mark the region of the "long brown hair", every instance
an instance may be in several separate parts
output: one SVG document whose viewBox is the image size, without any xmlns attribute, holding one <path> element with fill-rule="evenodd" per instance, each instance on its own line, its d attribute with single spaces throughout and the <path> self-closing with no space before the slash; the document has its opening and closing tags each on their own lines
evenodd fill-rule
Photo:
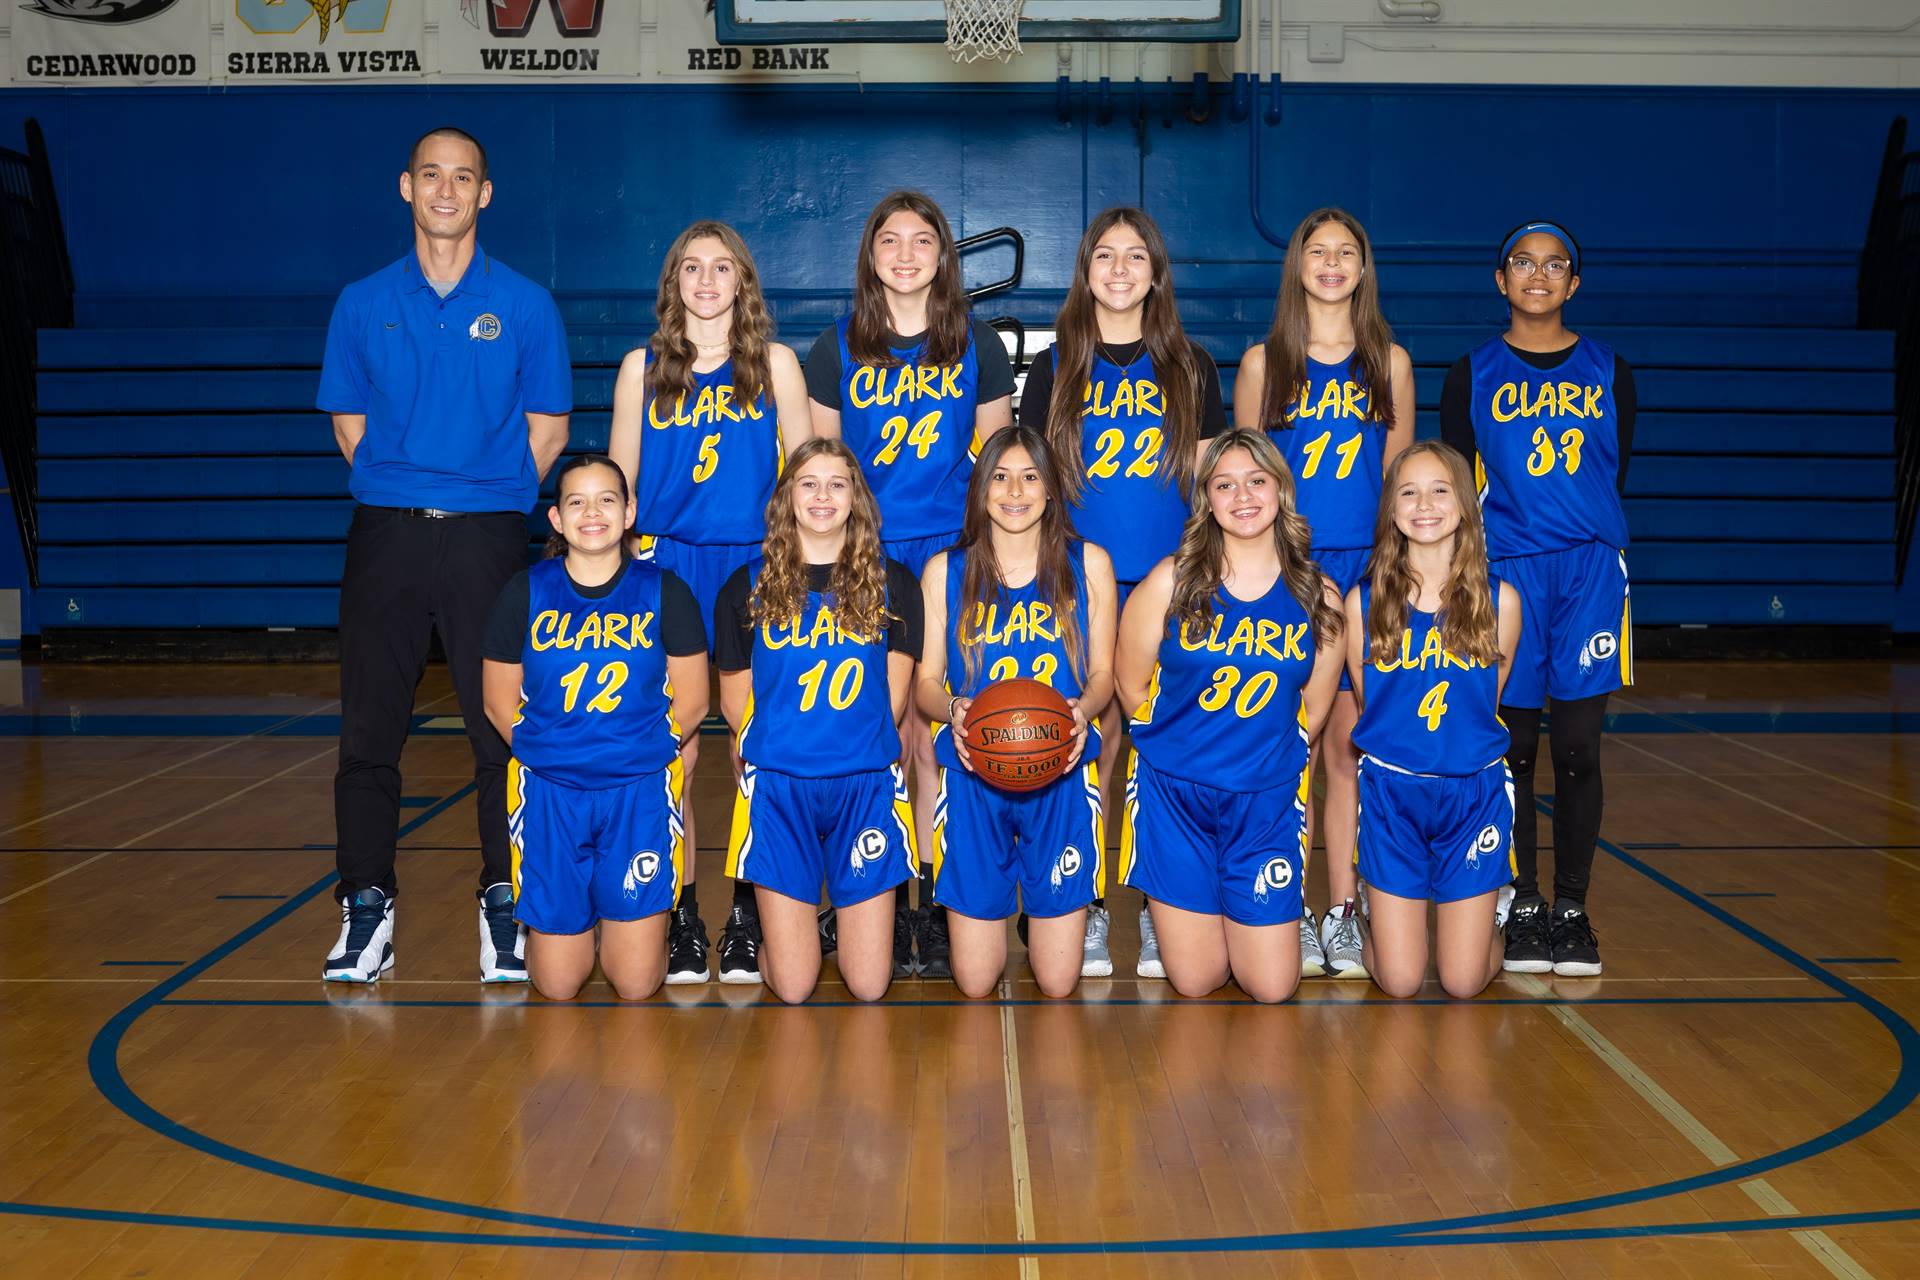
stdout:
<svg viewBox="0 0 1920 1280">
<path fill-rule="evenodd" d="M 1165 436 L 1158 469 L 1162 484 L 1176 483 L 1184 496 L 1193 483 L 1193 458 L 1204 402 L 1201 368 L 1179 318 L 1165 239 L 1151 217 L 1138 208 L 1119 206 L 1102 211 L 1087 227 L 1079 246 L 1072 280 L 1056 320 L 1053 384 L 1047 419 L 1048 439 L 1062 458 L 1080 460 L 1085 397 L 1098 336 L 1095 300 L 1088 282 L 1092 256 L 1101 240 L 1114 226 L 1125 224 L 1138 233 L 1147 251 L 1154 282 L 1143 305 L 1143 338 L 1163 394 Z M 1065 497 L 1077 501 L 1084 489 L 1084 466 L 1067 468 Z"/>
<path fill-rule="evenodd" d="M 1265 433 L 1234 428 L 1211 440 L 1198 468 L 1190 502 L 1190 512 L 1174 561 L 1174 585 L 1169 608 L 1169 627 L 1178 626 L 1182 634 L 1205 637 L 1212 624 L 1215 597 L 1224 580 L 1224 534 L 1211 509 L 1207 484 L 1225 453 L 1236 447 L 1248 451 L 1257 467 L 1273 477 L 1280 508 L 1271 530 L 1287 590 L 1308 614 L 1317 647 L 1326 644 L 1343 631 L 1343 612 L 1327 600 L 1323 575 L 1311 556 L 1311 529 L 1298 510 L 1296 486 L 1284 459 Z"/>
<path fill-rule="evenodd" d="M 573 456 L 560 465 L 554 473 L 554 489 L 556 510 L 564 497 L 567 477 L 588 467 L 599 466 L 610 468 L 614 473 L 623 505 L 631 501 L 631 495 L 624 471 L 607 454 L 587 453 Z M 560 530 L 551 530 L 543 545 L 542 559 L 556 558 L 566 554 L 569 546 Z"/>
<path fill-rule="evenodd" d="M 764 566 L 749 600 L 749 615 L 755 626 L 797 626 L 804 615 L 809 586 L 808 568 L 801 551 L 792 495 L 796 479 L 808 461 L 826 455 L 844 464 L 850 479 L 850 504 L 844 544 L 831 571 L 827 592 L 839 628 L 848 635 L 869 638 L 879 635 L 893 621 L 886 602 L 887 573 L 879 531 L 879 510 L 854 453 L 839 439 L 816 437 L 803 442 L 786 460 L 765 511 L 767 533 L 763 543 Z"/>
<path fill-rule="evenodd" d="M 1383 479 L 1371 565 L 1371 599 L 1368 614 L 1368 662 L 1393 658 L 1399 648 L 1415 586 L 1409 563 L 1408 539 L 1399 529 L 1394 515 L 1400 474 L 1411 457 L 1426 455 L 1437 458 L 1447 471 L 1461 515 L 1436 618 L 1445 651 L 1493 666 L 1500 661 L 1498 607 L 1490 586 L 1483 519 L 1468 463 L 1461 453 L 1440 440 L 1422 440 L 1408 447 L 1388 465 Z"/>
<path fill-rule="evenodd" d="M 854 362 L 875 367 L 896 367 L 903 363 L 890 348 L 886 339 L 893 325 L 885 288 L 874 269 L 874 240 L 887 219 L 901 211 L 910 212 L 933 227 L 938 239 L 937 267 L 928 298 L 928 329 L 917 363 L 923 366 L 953 365 L 962 362 L 970 339 L 970 305 L 965 291 L 956 242 L 948 222 L 938 205 L 923 193 L 899 189 L 884 197 L 871 211 L 861 237 L 856 259 L 853 309 L 847 332 L 847 347 Z"/>
<path fill-rule="evenodd" d="M 686 309 L 680 293 L 680 269 L 692 240 L 703 238 L 719 239 L 733 260 L 737 276 L 737 289 L 729 332 L 735 401 L 744 412 L 768 388 L 770 378 L 768 345 L 775 329 L 753 258 L 739 234 L 725 222 L 704 219 L 693 223 L 680 233 L 666 255 L 660 274 L 655 310 L 657 327 L 650 340 L 651 358 L 647 373 L 649 389 L 654 397 L 669 399 L 692 392 L 696 386 L 693 366 L 699 356 L 686 331 Z"/>
<path fill-rule="evenodd" d="M 1329 223 L 1340 223 L 1351 231 L 1360 253 L 1359 282 L 1348 301 L 1355 338 L 1354 356 L 1367 397 L 1368 418 L 1392 426 L 1394 410 L 1391 400 L 1391 356 L 1393 334 L 1381 311 L 1370 240 L 1358 220 L 1337 207 L 1324 207 L 1309 214 L 1296 228 L 1289 241 L 1281 271 L 1273 323 L 1264 344 L 1265 366 L 1259 423 L 1270 430 L 1288 427 L 1287 410 L 1308 385 L 1308 297 L 1301 276 L 1306 244 L 1313 233 Z"/>
<path fill-rule="evenodd" d="M 981 450 L 970 479 L 961 534 L 952 551 L 966 553 L 959 599 L 951 622 L 964 659 L 967 683 L 977 678 L 981 656 L 979 628 L 988 607 L 1002 600 L 1003 576 L 993 544 L 988 495 L 993 473 L 1012 449 L 1025 449 L 1041 478 L 1047 500 L 1038 528 L 1038 553 L 1035 580 L 1040 596 L 1050 605 L 1073 673 L 1084 682 L 1086 666 L 1085 633 L 1079 607 L 1079 589 L 1072 566 L 1069 543 L 1077 540 L 1066 505 L 1060 498 L 1063 468 L 1042 434 L 1028 427 L 1006 426 L 990 437 Z M 971 616 L 975 624 L 971 643 L 965 625 Z"/>
</svg>

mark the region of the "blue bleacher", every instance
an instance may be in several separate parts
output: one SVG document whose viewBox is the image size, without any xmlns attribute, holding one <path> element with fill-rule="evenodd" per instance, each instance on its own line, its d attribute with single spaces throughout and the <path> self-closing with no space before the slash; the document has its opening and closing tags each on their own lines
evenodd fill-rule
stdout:
<svg viewBox="0 0 1920 1280">
<path fill-rule="evenodd" d="M 174 328 L 149 328 L 136 300 L 79 299 L 80 328 L 40 333 L 38 423 L 41 620 L 52 629 L 332 627 L 349 504 L 345 471 L 325 417 L 311 410 L 328 299 L 168 301 Z M 1582 292 L 1578 321 L 1614 346 L 1636 367 L 1641 413 L 1628 486 L 1635 620 L 1641 624 L 1889 624 L 1893 602 L 1893 336 L 1854 328 L 1833 296 L 1750 288 L 1683 299 Z M 563 297 L 577 373 L 572 450 L 605 447 L 614 366 L 651 324 L 650 296 Z M 1421 435 L 1437 431 L 1437 402 L 1447 366 L 1497 327 L 1486 296 L 1434 291 L 1393 295 L 1389 310 L 1414 361 Z M 1194 334 L 1219 361 L 1229 397 L 1239 354 L 1263 334 L 1272 295 L 1224 287 L 1181 289 Z M 843 302 L 838 295 L 778 295 L 784 340 L 804 351 Z M 1049 329 L 1059 295 L 1036 290 L 994 297 L 979 309 Z"/>
</svg>

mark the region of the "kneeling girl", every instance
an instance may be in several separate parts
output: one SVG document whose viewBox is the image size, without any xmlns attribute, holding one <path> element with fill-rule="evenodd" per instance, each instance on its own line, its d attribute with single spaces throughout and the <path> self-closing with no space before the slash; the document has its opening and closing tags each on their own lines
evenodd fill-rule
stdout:
<svg viewBox="0 0 1920 1280">
<path fill-rule="evenodd" d="M 1503 944 L 1495 926 L 1497 894 L 1513 877 L 1514 781 L 1505 762 L 1510 737 L 1496 709 L 1521 633 L 1521 601 L 1513 586 L 1489 575 L 1484 531 L 1466 459 L 1445 443 L 1423 440 L 1391 462 L 1384 477 L 1370 574 L 1348 593 L 1346 606 L 1350 677 L 1361 708 L 1352 739 L 1361 752 L 1358 869 L 1369 890 L 1371 934 L 1365 965 L 1383 991 L 1402 998 L 1418 993 L 1427 968 L 1427 902 L 1436 904 L 1438 970 L 1443 989 L 1457 998 L 1478 994 L 1502 968 Z"/>
<path fill-rule="evenodd" d="M 743 762 L 729 843 L 728 875 L 754 884 L 764 936 L 763 974 L 776 995 L 789 1003 L 807 999 L 817 982 L 823 954 L 815 915 L 823 880 L 837 919 L 839 966 L 852 995 L 867 1001 L 884 995 L 892 974 L 892 890 L 917 874 L 911 810 L 899 765 L 899 729 L 922 639 L 919 586 L 905 567 L 883 556 L 877 508 L 854 454 L 836 438 L 805 441 L 788 459 L 766 509 L 767 534 L 760 556 L 734 573 L 722 588 L 715 607 L 715 649 L 723 713 L 736 736 Z"/>
<path fill-rule="evenodd" d="M 597 922 L 600 966 L 622 999 L 644 999 L 660 986 L 666 967 L 667 912 L 674 907 L 684 879 L 682 747 L 704 719 L 708 703 L 705 628 L 690 589 L 672 574 L 628 558 L 623 541 L 635 511 L 622 470 L 603 454 L 570 459 L 557 473 L 548 559 L 511 579 L 493 607 L 484 648 L 483 691 L 487 716 L 514 752 L 508 768 L 508 812 L 516 918 L 528 928 L 526 966 L 533 985 L 551 999 L 576 996 L 594 968 Z"/>
<path fill-rule="evenodd" d="M 1042 992 L 1054 998 L 1071 994 L 1081 973 L 1086 907 L 1105 891 L 1097 733 L 1090 735 L 1086 708 L 1101 709 L 1111 700 L 1116 587 L 1110 561 L 1102 549 L 1075 538 L 1063 501 L 1061 469 L 1041 433 L 1011 426 L 988 438 L 972 472 L 959 543 L 931 558 L 922 577 L 926 627 L 917 693 L 918 708 L 935 722 L 934 749 L 941 770 L 931 855 L 935 903 L 948 909 L 954 980 L 969 997 L 990 994 L 1007 963 L 1005 921 L 1021 905 L 1027 914 L 1029 959 Z M 1037 679 L 1061 692 L 1074 712 L 1074 751 L 1061 775 L 1037 790 L 1015 794 L 996 789 L 976 775 L 963 741 L 966 715 L 974 696 L 987 686 L 1014 677 Z"/>
</svg>

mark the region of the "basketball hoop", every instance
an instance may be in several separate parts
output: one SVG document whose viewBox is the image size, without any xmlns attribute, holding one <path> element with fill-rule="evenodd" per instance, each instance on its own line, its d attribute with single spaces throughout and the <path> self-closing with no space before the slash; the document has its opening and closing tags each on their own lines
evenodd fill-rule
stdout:
<svg viewBox="0 0 1920 1280">
<path fill-rule="evenodd" d="M 988 58 L 1006 62 L 1022 51 L 1018 33 L 1018 25 L 1024 0 L 945 0 L 947 23 L 946 46 L 956 63 L 965 63 Z"/>
</svg>

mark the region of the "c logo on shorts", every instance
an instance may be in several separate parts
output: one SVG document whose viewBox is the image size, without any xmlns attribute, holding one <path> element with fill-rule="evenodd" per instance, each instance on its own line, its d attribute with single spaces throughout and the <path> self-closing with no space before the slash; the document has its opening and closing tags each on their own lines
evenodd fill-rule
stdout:
<svg viewBox="0 0 1920 1280">
<path fill-rule="evenodd" d="M 1475 853 L 1490 853 L 1498 849 L 1501 842 L 1500 832 L 1497 826 L 1491 824 L 1482 829 L 1476 840 L 1475 847 Z"/>
<path fill-rule="evenodd" d="M 1284 856 L 1275 856 L 1266 863 L 1257 877 L 1253 890 L 1253 896 L 1256 901 L 1265 902 L 1270 891 L 1285 890 L 1291 883 L 1294 874 L 1290 862 Z"/>
<path fill-rule="evenodd" d="M 636 894 L 640 885 L 650 883 L 657 874 L 661 864 L 660 855 L 654 851 L 642 851 L 635 854 L 624 878 L 623 889 L 629 895 Z"/>
<path fill-rule="evenodd" d="M 1618 642 L 1613 632 L 1603 631 L 1592 636 L 1587 643 L 1586 652 L 1594 661 L 1606 661 L 1611 659 L 1617 654 Z"/>
<path fill-rule="evenodd" d="M 1050 886 L 1057 891 L 1062 888 L 1065 880 L 1077 875 L 1083 865 L 1083 856 L 1075 846 L 1069 845 L 1064 848 L 1054 864 L 1050 878 Z"/>
<path fill-rule="evenodd" d="M 855 874 L 864 874 L 866 864 L 876 861 L 885 856 L 887 849 L 886 836 L 877 828 L 870 827 L 862 830 L 855 839 L 850 856 L 850 865 Z"/>
</svg>

